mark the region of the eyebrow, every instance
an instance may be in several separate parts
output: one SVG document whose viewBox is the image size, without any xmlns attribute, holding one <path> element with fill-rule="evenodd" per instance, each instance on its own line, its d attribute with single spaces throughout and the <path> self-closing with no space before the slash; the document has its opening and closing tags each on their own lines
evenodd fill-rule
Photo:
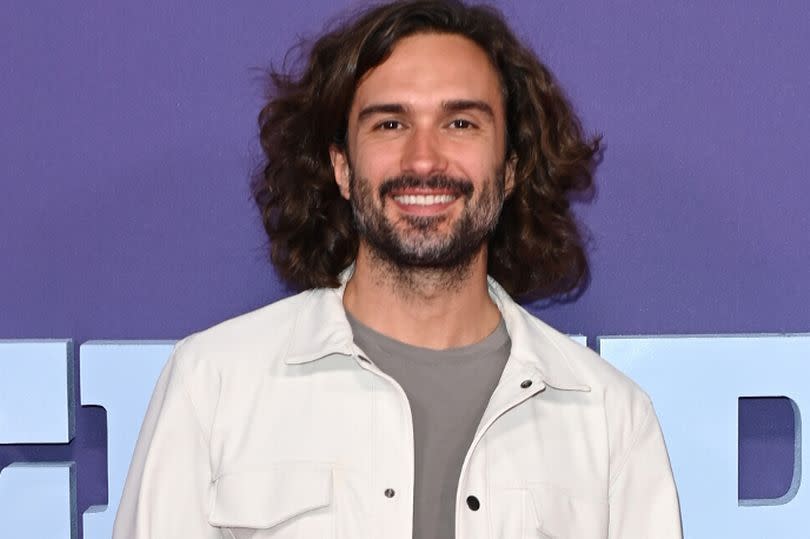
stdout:
<svg viewBox="0 0 810 539">
<path fill-rule="evenodd" d="M 395 103 L 386 104 L 372 104 L 365 107 L 358 113 L 358 123 L 371 116 L 377 114 L 402 114 L 406 112 L 406 107 L 403 105 Z"/>
<path fill-rule="evenodd" d="M 470 100 L 461 99 L 442 102 L 442 109 L 446 112 L 461 112 L 475 110 L 483 113 L 494 121 L 495 115 L 493 109 L 488 103 L 478 100 Z M 358 123 L 371 116 L 377 114 L 402 114 L 406 113 L 408 109 L 405 105 L 397 103 L 381 103 L 379 104 L 372 104 L 365 107 L 358 113 Z"/>
<path fill-rule="evenodd" d="M 442 108 L 448 112 L 461 112 L 475 110 L 483 113 L 488 116 L 491 120 L 494 120 L 495 116 L 493 109 L 488 103 L 478 100 L 452 100 L 450 101 L 446 101 L 442 103 Z"/>
</svg>

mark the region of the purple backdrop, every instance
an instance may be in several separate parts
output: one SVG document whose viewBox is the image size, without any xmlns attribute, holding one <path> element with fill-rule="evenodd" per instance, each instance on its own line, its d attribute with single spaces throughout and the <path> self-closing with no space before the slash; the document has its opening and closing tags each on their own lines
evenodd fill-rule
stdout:
<svg viewBox="0 0 810 539">
<path fill-rule="evenodd" d="M 297 36 L 319 32 L 326 20 L 356 2 L 317 0 L 124 4 L 97 1 L 32 3 L 19 0 L 0 3 L 0 254 L 0 338 L 148 339 L 176 338 L 288 294 L 266 262 L 264 237 L 248 194 L 247 177 L 257 161 L 255 119 L 262 97 L 261 68 L 280 61 Z M 561 330 L 589 335 L 810 331 L 808 214 L 810 143 L 810 3 L 800 0 L 766 3 L 742 2 L 598 2 L 579 0 L 557 3 L 517 0 L 498 2 L 517 29 L 549 63 L 579 109 L 588 129 L 603 132 L 607 148 L 594 203 L 577 208 L 593 235 L 593 283 L 576 304 L 534 310 Z M 103 474 L 103 460 L 94 456 L 78 470 L 80 511 L 104 495 L 92 480 Z M 96 444 L 86 426 L 100 423 L 97 412 L 80 413 L 81 444 Z"/>
</svg>

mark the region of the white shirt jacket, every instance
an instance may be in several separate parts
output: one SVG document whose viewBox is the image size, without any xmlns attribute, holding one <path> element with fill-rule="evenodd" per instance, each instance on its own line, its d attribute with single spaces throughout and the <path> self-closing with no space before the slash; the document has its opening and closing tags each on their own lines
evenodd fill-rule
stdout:
<svg viewBox="0 0 810 539">
<path fill-rule="evenodd" d="M 135 449 L 113 533 L 114 539 L 261 539 L 412 539 L 414 443 L 408 399 L 395 381 L 375 367 L 355 345 L 342 303 L 343 288 L 306 291 L 179 341 L 159 379 Z M 492 279 L 488 290 L 501 311 L 512 342 L 511 354 L 465 458 L 456 495 L 456 539 L 665 539 L 681 537 L 679 505 L 664 441 L 650 399 L 636 385 L 593 352 L 547 326 L 514 302 Z"/>
</svg>

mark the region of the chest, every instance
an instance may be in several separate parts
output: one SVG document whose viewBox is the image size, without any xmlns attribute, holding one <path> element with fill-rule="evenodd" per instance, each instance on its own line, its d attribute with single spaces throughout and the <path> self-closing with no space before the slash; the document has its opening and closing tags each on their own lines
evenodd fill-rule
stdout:
<svg viewBox="0 0 810 539">
<path fill-rule="evenodd" d="M 223 381 L 212 438 L 212 520 L 235 537 L 328 537 L 343 538 L 386 537 L 410 539 L 413 519 L 415 446 L 412 409 L 404 391 L 393 379 L 358 364 L 354 357 L 334 356 L 275 375 L 239 377 Z M 607 438 L 602 410 L 589 394 L 558 391 L 550 388 L 510 393 L 519 377 L 499 383 L 466 450 L 456 491 L 455 510 L 456 536 L 473 538 L 554 537 L 603 537 L 607 519 Z"/>
</svg>

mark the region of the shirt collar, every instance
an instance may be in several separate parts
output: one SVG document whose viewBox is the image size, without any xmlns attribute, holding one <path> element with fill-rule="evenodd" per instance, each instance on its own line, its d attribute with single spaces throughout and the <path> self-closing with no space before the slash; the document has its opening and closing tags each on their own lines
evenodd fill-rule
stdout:
<svg viewBox="0 0 810 539">
<path fill-rule="evenodd" d="M 591 389 L 571 367 L 571 358 L 557 345 L 558 333 L 530 314 L 513 300 L 495 280 L 488 277 L 488 291 L 500 310 L 512 343 L 509 363 L 515 363 L 510 368 L 525 368 L 538 371 L 541 378 L 547 385 L 560 390 L 587 391 Z M 356 350 L 351 327 L 346 317 L 342 300 L 346 285 L 354 267 L 350 267 L 340 275 L 341 285 L 333 289 L 325 288 L 315 289 L 305 292 L 307 296 L 297 314 L 284 360 L 286 364 L 294 365 L 315 361 L 335 353 L 353 356 Z"/>
</svg>

